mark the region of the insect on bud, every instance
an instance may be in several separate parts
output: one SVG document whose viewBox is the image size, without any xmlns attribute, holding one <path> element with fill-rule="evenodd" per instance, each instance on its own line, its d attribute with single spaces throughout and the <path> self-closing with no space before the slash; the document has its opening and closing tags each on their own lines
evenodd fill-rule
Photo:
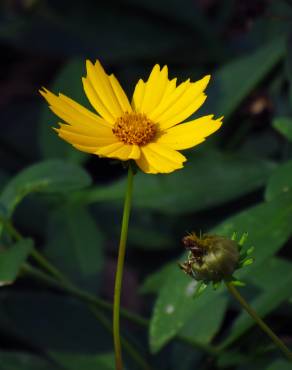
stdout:
<svg viewBox="0 0 292 370">
<path fill-rule="evenodd" d="M 179 266 L 185 271 L 185 272 L 199 281 L 202 281 L 206 283 L 211 282 L 215 283 L 231 277 L 233 273 L 239 266 L 240 254 L 238 244 L 236 241 L 216 235 L 205 235 L 198 237 L 195 233 L 191 233 L 183 238 L 183 243 L 186 249 L 189 251 L 188 260 Z"/>
</svg>

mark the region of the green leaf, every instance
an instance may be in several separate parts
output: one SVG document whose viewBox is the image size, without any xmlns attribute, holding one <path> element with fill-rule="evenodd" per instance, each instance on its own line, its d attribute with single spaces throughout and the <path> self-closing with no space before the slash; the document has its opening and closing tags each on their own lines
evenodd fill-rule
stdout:
<svg viewBox="0 0 292 370">
<path fill-rule="evenodd" d="M 291 363 L 287 361 L 281 360 L 275 360 L 271 365 L 266 368 L 266 370 L 291 370 Z"/>
<path fill-rule="evenodd" d="M 240 56 L 237 60 L 231 62 L 220 69 L 215 75 L 212 84 L 212 88 L 208 91 L 210 99 L 207 105 L 212 107 L 212 111 L 219 115 L 224 115 L 225 121 L 235 111 L 244 98 L 246 98 L 253 90 L 285 55 L 285 47 L 283 38 L 278 38 L 263 46 L 263 47 L 244 57 Z"/>
<path fill-rule="evenodd" d="M 247 362 L 248 358 L 247 356 L 243 354 L 238 351 L 223 351 L 220 355 L 217 361 L 218 367 L 227 368 L 233 366 L 240 365 L 238 364 L 242 365 Z"/>
<path fill-rule="evenodd" d="M 268 184 L 265 193 L 265 198 L 269 201 L 280 195 L 288 192 L 292 190 L 292 160 L 291 160 L 284 163 L 274 170 L 268 182 Z"/>
<path fill-rule="evenodd" d="M 261 263 L 271 256 L 275 254 L 291 236 L 292 232 L 291 226 L 292 222 L 292 193 L 289 192 L 278 197 L 267 203 L 262 203 L 256 206 L 250 208 L 236 215 L 231 217 L 212 230 L 212 232 L 223 236 L 230 237 L 235 230 L 239 235 L 248 231 L 248 243 L 255 248 L 253 255 L 255 259 L 254 263 L 250 266 L 239 271 L 234 275 L 241 277 L 247 274 L 253 273 Z"/>
<path fill-rule="evenodd" d="M 202 295 L 197 298 L 194 298 L 197 282 L 186 275 L 177 266 L 170 274 L 167 280 L 163 285 L 160 291 L 154 307 L 153 313 L 150 324 L 149 337 L 151 352 L 156 353 L 183 329 L 190 319 L 192 323 L 198 312 L 202 315 L 202 311 L 208 307 L 217 307 L 218 302 L 221 298 L 218 292 L 211 289 L 206 290 Z M 208 319 L 208 312 L 211 316 L 213 313 L 207 310 L 206 315 L 206 319 Z"/>
<path fill-rule="evenodd" d="M 277 280 L 279 274 L 280 275 L 282 270 L 287 271 L 292 265 L 291 263 L 281 258 L 277 257 L 272 257 L 257 267 L 253 273 L 248 275 L 247 278 L 248 282 L 254 285 L 259 287 L 263 290 L 269 290 L 269 287 L 275 285 Z"/>
<path fill-rule="evenodd" d="M 157 293 L 162 285 L 165 283 L 168 278 L 178 267 L 178 263 L 176 262 L 171 262 L 167 264 L 166 264 L 161 268 L 155 272 L 148 275 L 146 279 L 144 281 L 140 289 L 141 294 Z"/>
<path fill-rule="evenodd" d="M 292 141 L 292 119 L 288 117 L 277 117 L 279 118 L 275 118 L 273 122 L 273 127 L 278 131 L 286 138 L 290 141 Z"/>
<path fill-rule="evenodd" d="M 191 156 L 184 169 L 168 175 L 163 175 L 147 176 L 142 173 L 138 173 L 135 178 L 134 191 L 134 198 L 133 205 L 139 208 L 174 214 L 179 214 L 187 212 L 192 212 L 212 207 L 237 198 L 258 188 L 264 184 L 273 166 L 268 162 L 255 160 L 250 158 L 231 156 L 210 150 L 208 151 L 198 152 Z M 77 202 L 84 203 L 90 203 L 112 201 L 121 204 L 124 198 L 125 180 L 122 180 L 111 185 L 101 186 L 82 191 L 82 193 L 74 195 Z M 216 191 L 214 191 L 214 183 L 216 183 Z"/>
<path fill-rule="evenodd" d="M 47 243 L 45 246 L 44 252 L 48 258 L 74 282 L 80 286 L 89 289 L 96 290 L 100 283 L 100 274 L 104 261 L 104 238 L 101 232 L 98 228 L 95 221 L 87 209 L 80 207 L 74 207 L 66 206 L 57 209 L 52 212 L 49 218 L 49 222 L 47 232 Z"/>
<path fill-rule="evenodd" d="M 276 309 L 283 302 L 291 297 L 292 273 L 292 264 L 284 260 L 272 258 L 264 263 L 261 267 L 258 267 L 256 272 L 248 277 L 253 281 L 255 281 L 258 286 L 261 285 L 262 291 L 257 293 L 256 297 L 248 303 L 256 310 L 256 311 L 260 317 L 264 317 L 269 313 Z M 246 312 L 242 312 L 233 324 L 228 337 L 222 346 L 228 346 L 236 340 L 250 328 L 255 325 L 254 321 Z M 244 290 L 242 294 L 244 295 Z"/>
<path fill-rule="evenodd" d="M 60 119 L 54 114 L 50 110 L 47 103 L 43 98 L 39 127 L 39 146 L 41 154 L 45 158 L 65 158 L 71 161 L 79 163 L 84 162 L 88 155 L 74 148 L 69 144 L 60 138 L 58 136 L 55 131 L 52 130 L 52 127 L 56 127 Z M 83 58 L 81 59 L 74 59 L 67 63 L 63 68 L 50 88 L 50 90 L 56 94 L 60 92 L 75 100 L 80 104 L 87 106 L 89 104 L 86 100 L 82 85 L 81 79 L 85 72 L 85 62 Z"/>
<path fill-rule="evenodd" d="M 0 203 L 6 210 L 6 216 L 10 217 L 18 203 L 21 202 L 24 197 L 33 192 L 48 193 L 64 193 L 89 186 L 91 182 L 89 175 L 80 167 L 69 162 L 58 160 L 48 160 L 33 165 L 23 170 L 7 183 L 0 197 Z"/>
<path fill-rule="evenodd" d="M 45 360 L 40 357 L 33 355 L 25 353 L 17 352 L 0 352 L 0 370 L 61 370 L 61 368 L 55 364 L 52 364 Z"/>
<path fill-rule="evenodd" d="M 216 309 L 212 310 L 212 312 L 210 315 L 210 310 L 206 306 L 200 307 L 202 308 L 196 310 L 195 315 L 191 318 L 188 321 L 181 331 L 178 333 L 186 337 L 192 339 L 197 342 L 204 343 L 209 343 L 213 338 L 219 330 L 224 317 L 227 306 L 228 299 L 224 296 L 219 296 L 216 300 Z"/>
<path fill-rule="evenodd" d="M 25 262 L 29 255 L 33 247 L 33 242 L 29 239 L 24 239 L 20 241 L 9 247 L 4 249 L 0 248 L 0 286 L 1 286 L 13 283 L 15 281 L 23 263 Z"/>
<path fill-rule="evenodd" d="M 81 370 L 79 369 L 88 370 L 95 370 L 99 369 L 106 370 L 114 370 L 115 368 L 114 353 L 98 354 L 94 355 L 90 354 L 69 353 L 55 352 L 49 352 L 50 356 L 59 364 L 65 369 L 72 370 Z"/>
<path fill-rule="evenodd" d="M 194 299 L 187 294 L 194 283 L 194 281 L 189 278 L 173 265 L 149 278 L 146 289 L 154 292 L 162 283 L 154 309 L 150 329 L 150 345 L 153 352 L 157 352 L 160 349 L 172 338 L 178 333 L 188 320 L 196 316 L 198 310 L 203 310 L 203 307 L 216 307 L 219 299 L 218 292 L 210 289 L 203 293 L 201 297 Z M 289 238 L 292 233 L 291 227 L 292 221 L 292 194 L 289 193 L 275 199 L 268 203 L 263 203 L 238 214 L 228 219 L 211 232 L 230 237 L 235 230 L 241 235 L 248 230 L 249 235 L 248 242 L 255 246 L 254 256 L 255 260 L 254 264 L 237 272 L 234 276 L 249 276 L 269 257 L 276 253 Z M 167 280 L 165 273 L 169 274 Z"/>
</svg>

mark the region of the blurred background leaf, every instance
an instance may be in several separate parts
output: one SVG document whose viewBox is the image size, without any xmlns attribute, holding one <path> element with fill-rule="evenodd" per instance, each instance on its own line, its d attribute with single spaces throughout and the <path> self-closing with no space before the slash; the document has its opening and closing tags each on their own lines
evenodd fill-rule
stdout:
<svg viewBox="0 0 292 370">
<path fill-rule="evenodd" d="M 34 165 L 24 170 L 11 180 L 4 189 L 0 197 L 0 202 L 2 207 L 6 208 L 7 217 L 10 217 L 17 204 L 27 195 L 32 192 L 49 193 L 64 193 L 84 187 L 87 187 L 91 181 L 89 175 L 81 168 L 69 162 L 58 160 L 48 160 Z"/>
<path fill-rule="evenodd" d="M 272 174 L 270 178 L 266 189 L 265 196 L 268 201 L 269 201 L 278 196 L 282 194 L 284 194 L 291 191 L 292 183 L 292 161 L 287 161 L 279 166 Z"/>
<path fill-rule="evenodd" d="M 50 356 L 65 369 L 72 370 L 77 370 L 81 369 L 88 370 L 94 370 L 98 368 L 105 370 L 113 370 L 115 365 L 114 362 L 114 354 L 110 353 L 106 354 L 101 354 L 94 356 L 83 355 L 62 353 L 54 353 Z"/>
<path fill-rule="evenodd" d="M 0 286 L 7 285 L 13 283 L 17 276 L 21 268 L 23 263 L 25 262 L 29 255 L 33 247 L 33 241 L 29 239 L 23 239 L 8 248 L 0 247 Z"/>
<path fill-rule="evenodd" d="M 144 209 L 149 209 L 170 214 L 181 214 L 189 212 L 193 212 L 215 206 L 234 199 L 239 196 L 251 192 L 264 184 L 274 164 L 264 161 L 259 161 L 249 158 L 233 156 L 210 150 L 206 151 L 200 152 L 196 152 L 190 159 L 183 171 L 178 171 L 168 175 L 145 176 L 144 174 L 138 173 L 135 179 L 134 194 L 134 207 L 138 207 Z M 101 186 L 83 191 L 77 197 L 77 202 L 84 203 L 107 202 L 112 201 L 122 203 L 124 195 L 125 184 L 125 180 L 119 182 L 115 182 L 112 186 Z M 216 179 L 216 191 L 214 191 L 214 179 Z"/>
<path fill-rule="evenodd" d="M 46 105 L 43 105 L 40 118 L 39 127 L 39 146 L 41 154 L 45 158 L 66 158 L 74 162 L 81 163 L 85 161 L 87 156 L 85 153 L 76 150 L 65 142 L 59 139 L 55 132 L 49 128 L 57 126 L 56 116 L 48 109 Z M 61 72 L 50 88 L 55 94 L 62 92 L 66 95 L 84 105 L 87 105 L 82 86 L 81 79 L 73 78 L 71 76 L 82 76 L 85 74 L 84 59 L 74 59 L 64 66 Z"/>
<path fill-rule="evenodd" d="M 61 368 L 56 366 L 56 365 L 45 360 L 37 356 L 19 352 L 0 352 L 0 362 L 1 360 L 0 369 L 3 370 L 53 370 L 53 369 L 57 370 L 61 370 Z"/>
<path fill-rule="evenodd" d="M 224 115 L 225 119 L 228 119 L 242 101 L 266 76 L 284 56 L 285 51 L 284 42 L 284 38 L 276 39 L 256 51 L 252 54 L 244 57 L 241 56 L 238 60 L 234 61 L 226 65 L 216 73 L 213 85 L 215 87 L 211 91 L 210 97 L 212 109 L 216 111 L 220 115 Z"/>
<path fill-rule="evenodd" d="M 281 360 L 276 360 L 278 361 L 274 361 L 267 369 L 268 370 L 288 370 L 292 367 L 291 366 L 287 361 Z"/>
<path fill-rule="evenodd" d="M 284 136 L 290 141 L 292 141 L 292 119 L 288 117 L 279 117 L 273 121 L 273 125 L 275 129 L 276 129 Z"/>
<path fill-rule="evenodd" d="M 183 170 L 165 176 L 137 174 L 126 263 L 122 305 L 150 319 L 150 342 L 154 355 L 147 358 L 152 369 L 169 370 L 177 369 L 284 370 L 289 365 L 277 359 L 278 354 L 224 291 L 208 291 L 196 301 L 187 294 L 196 287 L 177 267 L 183 251 L 180 239 L 189 231 L 210 231 L 229 236 L 234 232 L 249 232 L 248 244 L 255 246 L 255 263 L 235 275 L 247 283 L 242 292 L 287 343 L 291 345 L 291 275 L 291 159 L 292 71 L 291 34 L 292 4 L 290 0 L 249 0 L 244 2 L 229 0 L 168 1 L 164 0 L 83 1 L 5 0 L 0 3 L 1 72 L 0 77 L 1 134 L 0 139 L 0 216 L 11 219 L 21 234 L 29 241 L 79 287 L 111 300 L 125 182 L 125 171 L 119 163 L 78 152 L 58 138 L 52 129 L 58 121 L 37 92 L 43 86 L 71 97 L 90 109 L 81 84 L 86 59 L 100 59 L 106 70 L 116 75 L 130 97 L 138 78 L 145 79 L 155 63 L 168 64 L 170 77 L 178 76 L 179 82 L 188 78 L 195 80 L 207 74 L 212 75 L 205 107 L 198 112 L 225 116 L 222 129 L 199 148 L 185 153 L 188 159 Z M 0 324 L 0 370 L 52 369 L 89 370 L 93 367 L 113 369 L 111 335 L 97 322 L 87 308 L 73 299 L 45 288 L 35 281 L 23 279 L 1 289 Z M 6 229 L 1 235 L 0 275 L 13 280 L 31 248 L 17 247 Z M 122 332 L 144 356 L 147 352 L 147 330 L 122 320 Z M 215 345 L 229 344 L 216 362 L 199 345 Z M 127 370 L 138 370 L 137 366 L 126 356 Z M 179 341 L 178 336 L 184 336 L 188 345 Z"/>
<path fill-rule="evenodd" d="M 47 242 L 44 248 L 44 252 L 48 258 L 72 280 L 78 285 L 86 289 L 96 291 L 101 283 L 101 273 L 104 262 L 104 238 L 95 221 L 91 215 L 85 208 L 65 206 L 58 208 L 51 212 L 47 229 Z"/>
</svg>

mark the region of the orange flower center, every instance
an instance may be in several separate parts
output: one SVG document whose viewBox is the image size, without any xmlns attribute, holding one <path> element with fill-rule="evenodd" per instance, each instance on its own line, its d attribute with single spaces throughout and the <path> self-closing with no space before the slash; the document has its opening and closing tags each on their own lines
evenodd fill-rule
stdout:
<svg viewBox="0 0 292 370">
<path fill-rule="evenodd" d="M 114 134 L 118 139 L 126 144 L 134 144 L 142 146 L 150 142 L 155 136 L 157 132 L 157 125 L 148 118 L 145 114 L 141 113 L 125 112 L 122 116 L 117 119 L 114 126 L 112 130 Z"/>
</svg>

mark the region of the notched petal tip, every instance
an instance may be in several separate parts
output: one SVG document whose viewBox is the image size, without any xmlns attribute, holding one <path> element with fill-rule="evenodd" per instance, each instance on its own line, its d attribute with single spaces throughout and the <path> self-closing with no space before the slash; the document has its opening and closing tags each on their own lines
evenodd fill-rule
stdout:
<svg viewBox="0 0 292 370">
<path fill-rule="evenodd" d="M 86 68 L 90 67 L 88 66 L 93 66 L 93 64 L 91 60 L 90 59 L 86 59 Z"/>
<path fill-rule="evenodd" d="M 59 137 L 61 137 L 62 131 L 62 126 L 64 126 L 64 124 L 60 122 L 55 123 L 60 126 L 58 127 L 50 127 L 52 130 L 56 132 Z"/>
<path fill-rule="evenodd" d="M 50 92 L 46 87 L 42 86 L 38 91 L 39 92 L 41 96 L 46 97 L 46 94 L 47 96 Z"/>
<path fill-rule="evenodd" d="M 154 71 L 155 70 L 156 71 L 157 69 L 160 73 L 161 68 L 159 64 L 157 63 L 156 63 L 153 68 L 152 71 Z"/>
<path fill-rule="evenodd" d="M 99 67 L 103 68 L 101 63 L 99 59 L 96 59 L 94 64 L 95 66 L 99 66 Z"/>
<path fill-rule="evenodd" d="M 168 76 L 168 66 L 166 65 L 164 65 L 161 70 L 161 73 L 166 74 L 164 75 Z"/>
<path fill-rule="evenodd" d="M 217 130 L 222 126 L 223 122 L 223 120 L 224 116 L 222 116 L 216 119 L 213 119 L 211 120 L 213 124 L 213 125 L 217 125 Z"/>
</svg>

